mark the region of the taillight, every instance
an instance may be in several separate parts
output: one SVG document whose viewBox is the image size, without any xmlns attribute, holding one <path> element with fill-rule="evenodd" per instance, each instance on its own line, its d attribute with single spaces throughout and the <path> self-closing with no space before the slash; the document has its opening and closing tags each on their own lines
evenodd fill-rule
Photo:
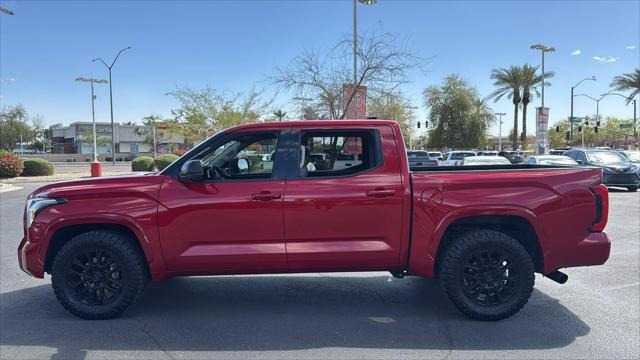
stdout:
<svg viewBox="0 0 640 360">
<path fill-rule="evenodd" d="M 593 193 L 595 197 L 596 201 L 596 216 L 592 225 L 591 225 L 589 230 L 592 232 L 602 232 L 606 226 L 608 219 L 608 213 L 609 203 L 608 190 L 606 186 L 602 185 L 593 185 L 590 189 Z"/>
</svg>

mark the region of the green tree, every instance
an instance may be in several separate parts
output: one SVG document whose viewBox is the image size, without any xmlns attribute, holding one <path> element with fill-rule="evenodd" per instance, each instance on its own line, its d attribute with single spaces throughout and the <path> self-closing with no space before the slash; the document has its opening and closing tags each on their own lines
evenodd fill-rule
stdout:
<svg viewBox="0 0 640 360">
<path fill-rule="evenodd" d="M 493 85 L 497 88 L 494 92 L 489 95 L 490 98 L 494 98 L 496 102 L 505 96 L 512 100 L 512 104 L 514 105 L 514 128 L 511 137 L 513 144 L 513 149 L 518 149 L 518 107 L 522 99 L 521 90 L 523 85 L 521 68 L 517 66 L 511 66 L 509 69 L 503 68 L 493 70 L 490 77 L 494 81 Z"/>
<path fill-rule="evenodd" d="M 393 120 L 399 123 L 407 146 L 410 144 L 410 140 L 413 136 L 414 129 L 412 125 L 414 118 L 413 110 L 414 108 L 407 97 L 406 98 L 402 92 L 397 91 L 378 96 L 367 98 L 367 108 L 368 116 L 372 116 L 380 119 Z"/>
<path fill-rule="evenodd" d="M 520 68 L 520 76 L 522 91 L 522 132 L 521 136 L 522 146 L 523 150 L 527 148 L 527 108 L 529 103 L 531 102 L 532 94 L 539 96 L 538 86 L 542 85 L 543 79 L 546 87 L 552 85 L 546 79 L 552 78 L 555 74 L 552 72 L 545 72 L 544 76 L 538 73 L 539 66 L 531 66 L 526 64 Z"/>
<path fill-rule="evenodd" d="M 137 127 L 134 129 L 134 133 L 142 138 L 142 143 L 153 149 L 154 144 L 157 145 L 166 141 L 170 138 L 170 132 L 158 127 L 168 128 L 168 120 L 166 120 L 160 115 L 153 114 L 143 117 L 142 122 L 143 127 Z M 155 142 L 154 139 L 154 126 L 155 128 Z"/>
<path fill-rule="evenodd" d="M 3 107 L 0 111 L 0 149 L 6 149 L 10 151 L 15 148 L 16 144 L 22 139 L 23 142 L 31 142 L 34 138 L 34 134 L 33 127 L 31 126 L 27 112 L 22 105 Z"/>
<path fill-rule="evenodd" d="M 272 114 L 274 117 L 276 121 L 284 121 L 282 120 L 286 117 L 287 113 L 281 109 L 276 109 Z"/>
<path fill-rule="evenodd" d="M 486 144 L 487 130 L 494 119 L 493 113 L 480 98 L 476 89 L 458 75 L 453 74 L 446 77 L 441 86 L 430 86 L 423 91 L 425 105 L 428 110 L 428 118 L 430 125 L 428 145 L 433 148 L 478 148 Z"/>
<path fill-rule="evenodd" d="M 169 129 L 183 136 L 185 143 L 192 146 L 215 133 L 233 126 L 264 120 L 274 99 L 262 100 L 262 92 L 253 89 L 246 93 L 222 93 L 211 87 L 201 89 L 179 88 L 169 94 L 177 100 L 180 108 L 172 110 L 173 119 Z"/>
<path fill-rule="evenodd" d="M 613 81 L 610 86 L 619 91 L 631 91 L 628 97 L 627 104 L 630 103 L 633 98 L 640 94 L 640 69 L 636 68 L 633 73 L 627 73 L 614 77 Z"/>
</svg>

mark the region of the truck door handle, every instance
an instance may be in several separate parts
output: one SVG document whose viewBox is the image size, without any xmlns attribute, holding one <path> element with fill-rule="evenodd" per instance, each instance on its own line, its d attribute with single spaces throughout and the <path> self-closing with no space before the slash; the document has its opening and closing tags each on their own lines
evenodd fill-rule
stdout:
<svg viewBox="0 0 640 360">
<path fill-rule="evenodd" d="M 267 191 L 263 191 L 263 192 L 251 194 L 251 198 L 252 200 L 265 201 L 273 200 L 281 198 L 281 194 L 277 193 L 272 193 Z"/>
<path fill-rule="evenodd" d="M 380 188 L 375 188 L 377 189 L 371 190 L 366 192 L 366 195 L 370 197 L 381 197 L 394 196 L 395 194 L 395 190 L 392 190 Z"/>
</svg>

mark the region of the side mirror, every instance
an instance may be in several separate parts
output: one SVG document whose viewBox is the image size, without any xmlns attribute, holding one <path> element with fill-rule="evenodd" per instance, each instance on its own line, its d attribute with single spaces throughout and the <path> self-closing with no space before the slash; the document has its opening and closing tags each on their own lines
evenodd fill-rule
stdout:
<svg viewBox="0 0 640 360">
<path fill-rule="evenodd" d="M 577 159 L 576 162 L 581 165 L 583 165 L 583 161 L 581 159 Z"/>
<path fill-rule="evenodd" d="M 182 179 L 190 181 L 202 181 L 204 177 L 204 173 L 203 166 L 201 160 L 189 160 L 182 165 L 179 176 Z"/>
<path fill-rule="evenodd" d="M 235 159 L 231 159 L 229 165 L 230 175 L 236 175 L 246 173 L 250 172 L 249 171 L 250 164 L 248 159 L 244 158 L 233 158 Z"/>
</svg>

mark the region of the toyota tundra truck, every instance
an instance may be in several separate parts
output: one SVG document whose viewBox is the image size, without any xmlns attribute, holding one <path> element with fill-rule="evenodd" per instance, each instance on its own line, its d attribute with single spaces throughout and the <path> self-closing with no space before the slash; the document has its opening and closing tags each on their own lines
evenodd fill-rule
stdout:
<svg viewBox="0 0 640 360">
<path fill-rule="evenodd" d="M 531 165 L 450 166 L 410 168 L 400 127 L 396 122 L 379 120 L 342 120 L 338 121 L 303 121 L 248 124 L 225 130 L 199 144 L 161 172 L 77 180 L 46 185 L 28 195 L 24 216 L 24 237 L 18 248 L 20 269 L 39 279 L 49 272 L 55 296 L 67 311 L 84 319 L 103 319 L 118 316 L 143 295 L 146 284 L 178 276 L 323 272 L 385 271 L 399 278 L 409 275 L 437 278 L 444 292 L 462 313 L 479 320 L 501 320 L 518 312 L 531 297 L 536 272 L 561 284 L 568 280 L 561 268 L 604 264 L 610 253 L 610 242 L 604 231 L 608 216 L 608 191 L 602 184 L 602 172 L 599 168 Z M 325 154 L 322 166 L 311 164 L 311 154 Z"/>
</svg>

